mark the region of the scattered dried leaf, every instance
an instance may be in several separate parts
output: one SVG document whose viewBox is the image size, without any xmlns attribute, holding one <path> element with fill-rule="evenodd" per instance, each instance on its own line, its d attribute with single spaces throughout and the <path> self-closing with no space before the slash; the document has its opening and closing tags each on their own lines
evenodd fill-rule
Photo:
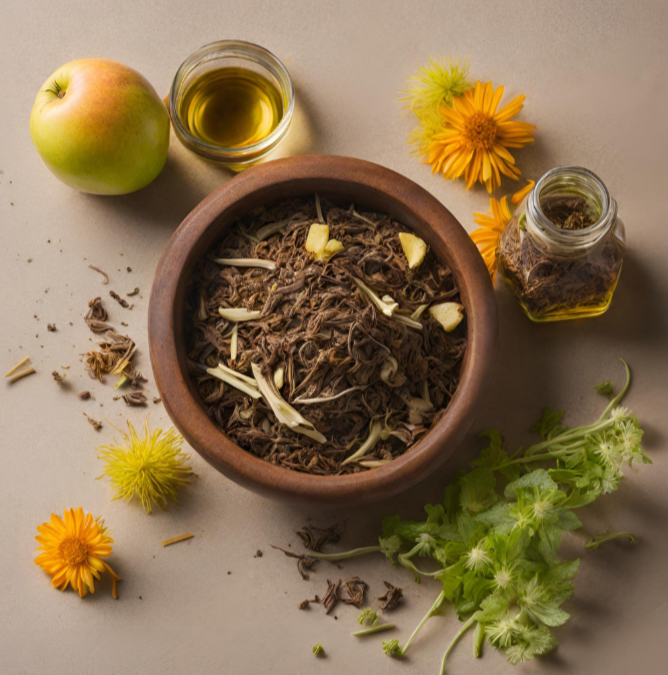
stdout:
<svg viewBox="0 0 668 675">
<path fill-rule="evenodd" d="M 383 581 L 388 591 L 383 596 L 379 596 L 375 599 L 382 601 L 380 608 L 382 610 L 390 610 L 395 609 L 403 596 L 403 589 L 396 587 L 387 581 Z"/>
</svg>

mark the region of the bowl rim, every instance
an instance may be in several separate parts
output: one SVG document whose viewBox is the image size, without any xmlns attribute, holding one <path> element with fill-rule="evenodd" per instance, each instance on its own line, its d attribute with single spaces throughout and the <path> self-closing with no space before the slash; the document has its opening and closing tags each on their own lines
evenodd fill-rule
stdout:
<svg viewBox="0 0 668 675">
<path fill-rule="evenodd" d="M 149 305 L 148 328 L 150 358 L 157 387 L 168 415 L 189 444 L 208 462 L 232 480 L 262 495 L 287 501 L 324 507 L 338 507 L 358 505 L 393 496 L 420 482 L 449 458 L 468 432 L 483 403 L 491 377 L 497 341 L 497 309 L 493 286 L 482 257 L 461 224 L 437 199 L 413 181 L 385 167 L 355 158 L 331 155 L 307 155 L 272 161 L 252 168 L 223 184 L 202 201 L 183 221 L 164 249 L 155 273 Z M 467 346 L 462 365 L 460 383 L 446 411 L 434 427 L 408 452 L 383 467 L 344 476 L 314 476 L 274 465 L 237 446 L 209 417 L 191 389 L 190 377 L 185 370 L 185 348 L 179 344 L 184 297 L 190 271 L 202 254 L 197 247 L 214 243 L 224 226 L 256 204 L 273 200 L 267 196 L 289 190 L 283 197 L 296 196 L 304 184 L 302 195 L 311 191 L 305 186 L 320 181 L 352 190 L 351 184 L 377 198 L 388 200 L 412 214 L 429 244 L 440 249 L 455 277 L 467 312 Z"/>
</svg>

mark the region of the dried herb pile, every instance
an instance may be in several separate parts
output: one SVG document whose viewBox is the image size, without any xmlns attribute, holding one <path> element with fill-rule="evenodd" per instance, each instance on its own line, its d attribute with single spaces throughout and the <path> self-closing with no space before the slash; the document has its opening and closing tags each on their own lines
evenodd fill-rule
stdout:
<svg viewBox="0 0 668 675">
<path fill-rule="evenodd" d="M 282 467 L 323 475 L 356 472 L 391 461 L 415 444 L 442 415 L 458 385 L 461 361 L 466 345 L 464 324 L 448 334 L 423 306 L 460 298 L 450 269 L 438 263 L 431 251 L 418 268 L 410 269 L 397 235 L 408 230 L 388 217 L 327 205 L 319 212 L 314 201 L 294 200 L 255 209 L 237 222 L 197 266 L 185 318 L 190 372 L 209 414 L 234 442 L 256 455 Z M 221 363 L 235 373 L 253 377 L 252 363 L 260 367 L 263 376 L 327 441 L 323 443 L 295 432 L 279 422 L 264 398 L 251 396 L 207 374 Z M 325 262 L 318 261 L 304 248 L 310 226 L 321 218 L 343 248 Z M 380 298 L 390 296 L 399 306 L 393 316 L 386 316 L 357 283 L 356 278 Z M 220 307 L 258 313 L 251 319 L 234 323 L 220 316 Z M 270 269 L 214 262 L 221 259 L 262 259 Z M 361 460 L 341 465 L 366 442 L 373 446 Z M 424 313 L 415 321 L 421 329 L 405 324 L 420 307 Z"/>
<path fill-rule="evenodd" d="M 504 278 L 522 305 L 534 316 L 563 312 L 575 311 L 579 308 L 603 306 L 608 302 L 617 282 L 622 264 L 623 246 L 613 236 L 608 235 L 605 241 L 583 254 L 564 255 L 548 250 L 533 239 L 522 226 L 511 223 L 504 232 L 499 251 L 499 266 Z M 581 230 L 594 224 L 597 219 L 586 199 L 579 197 L 552 197 L 541 202 L 541 207 L 546 216 L 558 227 L 565 230 Z"/>
</svg>

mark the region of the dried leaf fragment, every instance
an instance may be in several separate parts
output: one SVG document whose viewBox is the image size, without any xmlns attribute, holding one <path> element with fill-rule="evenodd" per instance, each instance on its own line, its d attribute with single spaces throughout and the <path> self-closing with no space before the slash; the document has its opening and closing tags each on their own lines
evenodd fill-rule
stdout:
<svg viewBox="0 0 668 675">
<path fill-rule="evenodd" d="M 57 328 L 55 323 L 50 323 L 48 324 L 47 325 L 47 330 L 50 332 L 56 332 Z"/>
<path fill-rule="evenodd" d="M 132 297 L 138 294 L 140 291 L 139 287 L 135 287 L 134 290 L 126 294 L 128 298 L 129 297 Z"/>
<path fill-rule="evenodd" d="M 66 378 L 66 374 L 62 374 L 58 373 L 55 369 L 52 373 L 53 379 L 58 382 L 63 382 Z"/>
<path fill-rule="evenodd" d="M 101 422 L 96 420 L 85 413 L 81 413 L 86 417 L 88 421 L 96 430 L 100 430 L 103 426 Z"/>
<path fill-rule="evenodd" d="M 403 596 L 403 589 L 396 587 L 387 581 L 383 581 L 388 591 L 383 596 L 379 596 L 375 599 L 382 601 L 381 610 L 390 610 L 395 609 Z"/>
<path fill-rule="evenodd" d="M 80 392 L 77 396 L 78 398 L 82 400 L 87 400 L 93 397 L 90 391 L 86 390 L 82 392 Z"/>
<path fill-rule="evenodd" d="M 128 406 L 142 406 L 146 405 L 148 399 L 142 392 L 136 391 L 120 396 L 114 397 L 114 400 L 122 399 Z"/>
<path fill-rule="evenodd" d="M 341 534 L 340 527 L 336 524 L 326 528 L 318 528 L 305 525 L 296 533 L 300 538 L 307 549 L 317 552 L 321 552 L 322 546 L 326 543 L 335 543 L 339 541 Z"/>
</svg>

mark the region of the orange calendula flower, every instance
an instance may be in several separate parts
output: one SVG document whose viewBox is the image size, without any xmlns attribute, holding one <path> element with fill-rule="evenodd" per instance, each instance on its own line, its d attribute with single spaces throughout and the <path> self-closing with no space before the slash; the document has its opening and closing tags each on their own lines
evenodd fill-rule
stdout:
<svg viewBox="0 0 668 675">
<path fill-rule="evenodd" d="M 480 251 L 491 277 L 493 278 L 497 268 L 496 252 L 502 235 L 512 216 L 507 201 L 507 197 L 503 197 L 500 201 L 490 197 L 491 216 L 478 213 L 474 213 L 474 220 L 480 227 L 469 235 Z"/>
<path fill-rule="evenodd" d="M 517 205 L 532 191 L 535 185 L 535 181 L 529 179 L 526 186 L 512 195 L 511 202 L 512 204 Z"/>
<path fill-rule="evenodd" d="M 466 188 L 470 189 L 476 181 L 484 184 L 490 193 L 501 185 L 501 175 L 517 181 L 521 171 L 515 167 L 515 160 L 507 148 L 521 148 L 533 141 L 535 126 L 524 122 L 511 121 L 522 109 L 525 95 L 519 96 L 498 110 L 505 87 L 500 86 L 495 90 L 491 82 L 486 83 L 476 82 L 475 88 L 453 98 L 452 108 L 441 106 L 443 130 L 434 135 L 429 147 L 427 162 L 431 164 L 433 172 L 442 172 L 445 178 L 455 179 L 463 175 L 466 181 Z"/>
<path fill-rule="evenodd" d="M 117 583 L 120 579 L 107 563 L 101 559 L 111 555 L 113 539 L 109 536 L 103 520 L 84 513 L 81 507 L 64 511 L 64 519 L 52 513 L 50 522 L 37 527 L 40 534 L 34 538 L 41 544 L 36 550 L 44 551 L 35 559 L 35 563 L 52 576 L 52 586 L 62 591 L 69 585 L 83 597 L 89 592 L 94 593 L 94 579 L 100 580 L 100 572 L 108 571 L 112 579 L 112 593 L 114 598 L 118 600 Z"/>
</svg>

